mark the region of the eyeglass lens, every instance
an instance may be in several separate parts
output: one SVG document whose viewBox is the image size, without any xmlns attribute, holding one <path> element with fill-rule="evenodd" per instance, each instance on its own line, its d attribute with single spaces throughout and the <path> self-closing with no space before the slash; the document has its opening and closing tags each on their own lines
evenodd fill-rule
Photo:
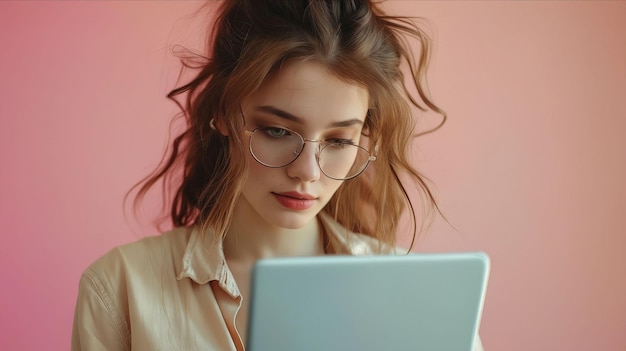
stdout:
<svg viewBox="0 0 626 351">
<path fill-rule="evenodd" d="M 250 150 L 254 158 L 263 165 L 270 167 L 282 167 L 287 165 L 294 161 L 301 153 L 305 144 L 304 139 L 298 134 L 294 132 L 284 132 L 280 134 L 276 134 L 271 130 L 263 128 L 259 128 L 254 130 L 250 136 Z M 326 176 L 335 179 L 349 179 L 359 174 L 366 168 L 370 161 L 370 155 L 368 151 L 358 145 L 347 143 L 332 143 L 324 142 L 319 150 L 318 157 L 318 163 L 321 170 Z"/>
</svg>

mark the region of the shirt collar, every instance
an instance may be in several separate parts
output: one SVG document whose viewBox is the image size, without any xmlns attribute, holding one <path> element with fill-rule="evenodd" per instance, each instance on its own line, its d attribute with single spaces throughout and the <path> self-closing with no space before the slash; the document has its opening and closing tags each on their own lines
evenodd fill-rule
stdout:
<svg viewBox="0 0 626 351">
<path fill-rule="evenodd" d="M 211 281 L 218 281 L 219 285 L 230 295 L 235 298 L 241 295 L 233 276 L 227 265 L 224 255 L 221 241 L 213 240 L 213 232 L 202 234 L 198 226 L 195 226 L 192 230 L 182 261 L 182 267 L 180 267 L 177 279 L 181 280 L 185 278 L 189 278 L 199 284 L 205 284 Z"/>
<path fill-rule="evenodd" d="M 182 261 L 182 265 L 178 268 L 177 280 L 188 278 L 199 284 L 205 284 L 211 281 L 218 281 L 219 285 L 232 297 L 240 297 L 240 292 L 235 281 L 234 277 L 228 268 L 224 254 L 221 240 L 217 241 L 213 240 L 213 232 L 208 232 L 203 235 L 197 225 L 192 230 Z M 349 255 L 366 255 L 375 253 L 378 242 L 373 238 L 360 234 L 355 234 L 341 225 L 325 212 L 321 212 L 318 216 L 328 235 L 333 237 L 338 244 L 342 246 Z"/>
</svg>

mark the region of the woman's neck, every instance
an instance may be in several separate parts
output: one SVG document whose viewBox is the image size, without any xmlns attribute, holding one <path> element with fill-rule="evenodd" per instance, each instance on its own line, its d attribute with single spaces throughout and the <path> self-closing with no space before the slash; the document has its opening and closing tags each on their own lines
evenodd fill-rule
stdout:
<svg viewBox="0 0 626 351">
<path fill-rule="evenodd" d="M 259 259 L 277 257 L 315 256 L 324 254 L 321 226 L 316 217 L 302 228 L 294 229 L 279 228 L 268 223 L 250 210 L 247 206 L 238 204 L 235 210 L 231 224 L 223 242 L 224 253 L 227 260 L 232 261 L 252 263 Z"/>
</svg>

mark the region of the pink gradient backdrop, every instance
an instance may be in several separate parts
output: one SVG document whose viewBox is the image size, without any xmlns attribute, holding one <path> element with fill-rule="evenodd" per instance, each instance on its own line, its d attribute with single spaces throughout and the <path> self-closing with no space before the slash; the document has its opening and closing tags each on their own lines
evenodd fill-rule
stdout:
<svg viewBox="0 0 626 351">
<path fill-rule="evenodd" d="M 491 255 L 493 267 L 481 333 L 487 350 L 626 350 L 626 184 L 626 143 L 623 138 L 626 131 L 626 2 L 430 2 L 394 1 L 388 5 L 404 13 L 429 18 L 437 43 L 430 77 L 433 96 L 449 112 L 450 120 L 442 130 L 421 140 L 415 158 L 418 165 L 436 184 L 442 207 L 455 229 L 439 220 L 420 240 L 418 251 L 484 250 Z M 0 2 L 0 222 L 3 228 L 0 249 L 0 350 L 68 350 L 76 288 L 80 273 L 89 263 L 114 246 L 156 233 L 150 226 L 125 219 L 121 201 L 126 190 L 159 160 L 171 116 L 177 111 L 163 96 L 174 85 L 176 62 L 168 53 L 168 45 L 179 42 L 193 47 L 200 41 L 191 29 L 199 18 L 185 17 L 198 7 L 199 2 Z"/>
</svg>

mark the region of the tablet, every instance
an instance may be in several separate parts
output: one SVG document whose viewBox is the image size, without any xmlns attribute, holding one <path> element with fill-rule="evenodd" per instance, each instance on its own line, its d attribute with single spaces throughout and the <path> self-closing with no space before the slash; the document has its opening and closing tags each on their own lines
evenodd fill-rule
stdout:
<svg viewBox="0 0 626 351">
<path fill-rule="evenodd" d="M 327 256 L 300 258 L 285 258 L 262 260 L 256 264 L 253 272 L 247 343 L 247 351 L 312 351 L 357 350 L 362 351 L 401 350 L 472 351 L 479 326 L 490 265 L 488 256 L 483 253 L 469 253 L 393 255 L 371 256 Z"/>
</svg>

